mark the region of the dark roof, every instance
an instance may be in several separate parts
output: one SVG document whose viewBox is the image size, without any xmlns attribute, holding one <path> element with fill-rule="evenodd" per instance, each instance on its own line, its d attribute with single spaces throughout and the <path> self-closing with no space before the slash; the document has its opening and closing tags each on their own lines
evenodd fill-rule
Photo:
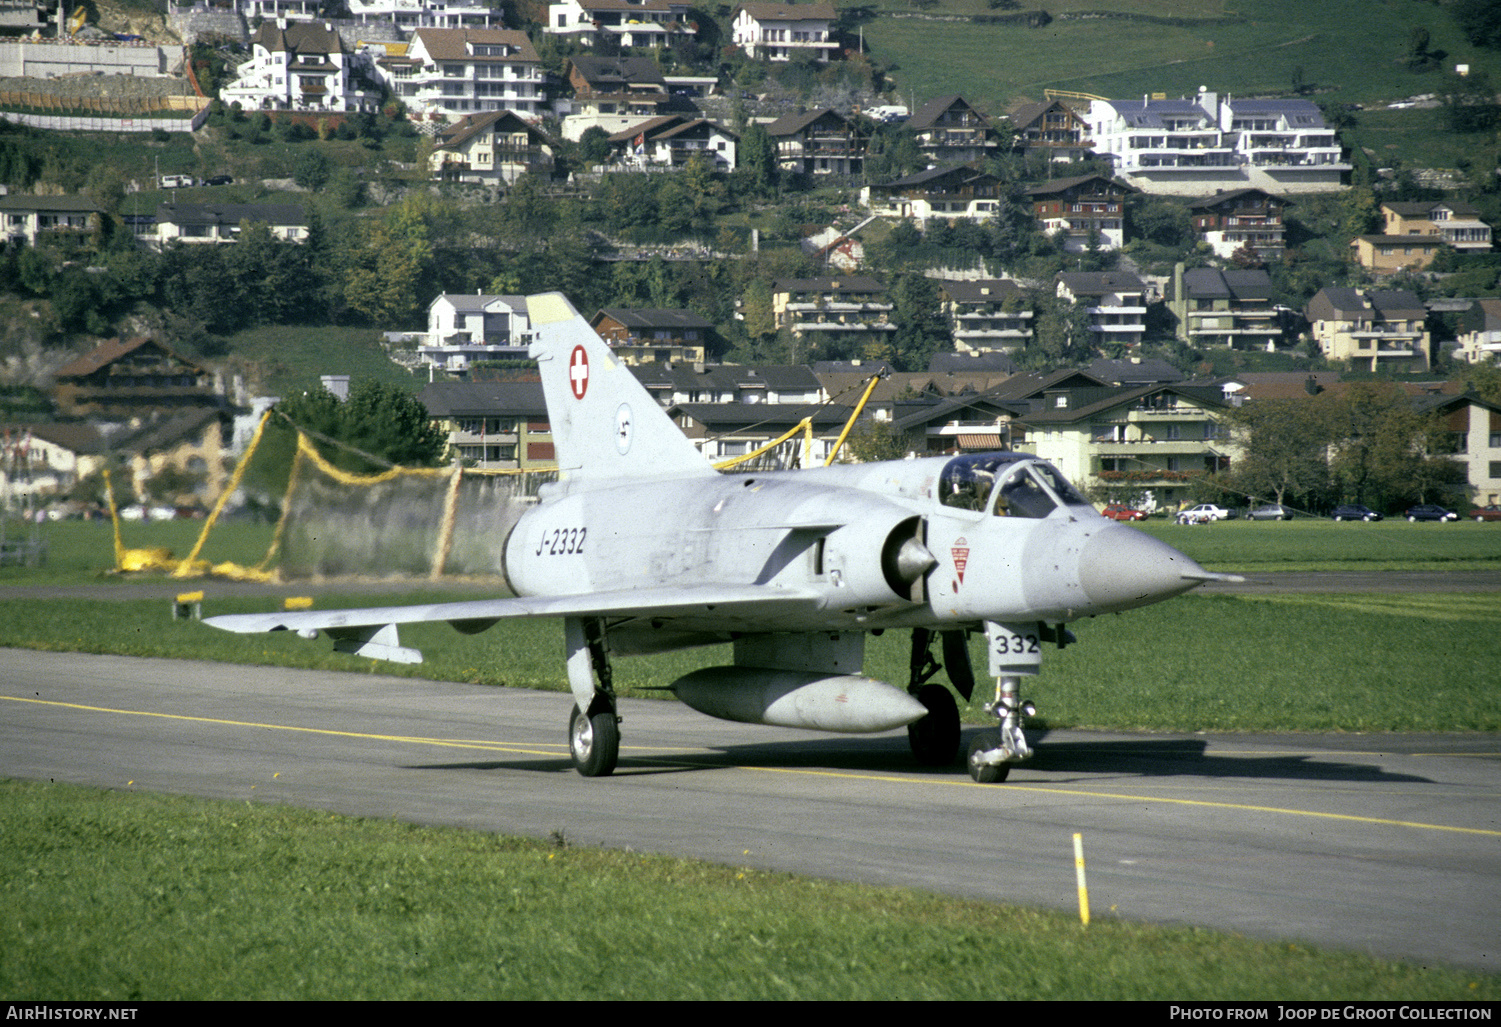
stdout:
<svg viewBox="0 0 1501 1027">
<path fill-rule="evenodd" d="M 1095 388 L 1056 390 L 1053 394 L 1066 394 L 1070 400 L 1063 408 L 1050 403 L 1041 405 L 1020 418 L 1028 424 L 1066 424 L 1087 419 L 1102 412 L 1158 394 L 1172 393 L 1208 406 L 1228 407 L 1220 387 L 1157 383 L 1141 386 L 1111 386 Z"/>
<path fill-rule="evenodd" d="M 931 127 L 942 114 L 956 106 L 960 106 L 976 115 L 986 125 L 990 121 L 957 93 L 926 101 L 908 120 L 908 125 L 916 130 Z"/>
<path fill-rule="evenodd" d="M 1117 385 L 1133 385 L 1180 382 L 1186 377 L 1181 371 L 1166 361 L 1156 358 L 1125 360 L 1098 358 L 1085 369 L 1089 374 Z"/>
<path fill-rule="evenodd" d="M 258 44 L 272 52 L 307 53 L 344 53 L 342 41 L 337 32 L 325 28 L 323 24 L 307 22 L 292 22 L 279 29 L 274 19 L 261 24 L 251 40 L 252 44 Z"/>
<path fill-rule="evenodd" d="M 1094 180 L 1101 182 L 1115 190 L 1123 192 L 1138 192 L 1136 188 L 1109 176 L 1094 174 L 1090 174 L 1056 180 L 1027 188 L 1025 192 L 1028 196 L 1041 197 L 1068 193 Z"/>
<path fill-rule="evenodd" d="M 547 415 L 541 382 L 436 382 L 425 386 L 417 396 L 433 418 L 453 418 L 471 416 L 513 416 L 545 419 Z"/>
<path fill-rule="evenodd" d="M 126 341 L 118 338 L 105 341 L 88 353 L 68 363 L 55 372 L 56 378 L 71 378 L 86 377 L 122 357 L 148 345 L 160 351 L 166 356 L 203 373 L 203 368 L 183 358 L 165 344 L 148 336 L 142 336 Z"/>
<path fill-rule="evenodd" d="M 1010 356 L 1000 352 L 977 353 L 937 352 L 931 356 L 927 370 L 933 374 L 977 372 L 988 372 L 1014 374 L 1019 370 Z"/>
<path fill-rule="evenodd" d="M 818 380 L 807 365 L 696 365 L 678 362 L 631 365 L 630 370 L 645 387 L 690 391 L 695 388 L 724 391 L 752 388 L 763 388 L 783 391 L 816 392 L 819 388 Z"/>
<path fill-rule="evenodd" d="M 1320 319 L 1313 315 L 1326 309 L 1341 319 L 1355 319 L 1374 315 L 1388 318 L 1421 319 L 1426 317 L 1426 308 L 1414 293 L 1406 290 L 1364 290 L 1347 287 L 1325 287 L 1310 300 L 1304 314 L 1310 321 Z"/>
<path fill-rule="evenodd" d="M 55 211 L 101 213 L 104 208 L 86 196 L 67 195 L 50 196 L 6 195 L 0 197 L 0 211 Z"/>
<path fill-rule="evenodd" d="M 189 224 L 237 225 L 242 222 L 263 223 L 270 225 L 307 225 L 304 206 L 293 204 L 247 204 L 225 203 L 194 204 L 184 203 L 163 203 L 158 206 L 156 216 L 158 223 Z"/>
<path fill-rule="evenodd" d="M 543 132 L 512 111 L 505 110 L 480 114 L 471 114 L 440 131 L 435 149 L 450 149 L 459 147 L 492 126 L 501 132 L 511 132 L 524 131 L 532 138 L 544 145 L 551 145 L 553 141 Z"/>
<path fill-rule="evenodd" d="M 1187 270 L 1183 275 L 1186 297 L 1178 298 L 1211 298 L 1220 297 L 1248 301 L 1252 300 L 1263 301 L 1269 300 L 1272 294 L 1272 284 L 1269 274 L 1264 270 L 1219 269 L 1205 267 Z"/>
<path fill-rule="evenodd" d="M 1255 187 L 1249 187 L 1220 192 L 1213 195 L 1192 200 L 1188 204 L 1188 209 L 1192 211 L 1199 210 L 1211 210 L 1225 203 L 1234 201 L 1246 196 L 1264 196 L 1271 200 L 1275 200 L 1287 206 L 1295 205 L 1288 199 Z"/>
<path fill-rule="evenodd" d="M 713 328 L 712 322 L 691 310 L 651 308 L 602 308 L 590 324 L 597 325 L 601 318 L 607 316 L 629 328 L 651 329 L 656 328 Z"/>
<path fill-rule="evenodd" d="M 1116 291 L 1139 292 L 1145 291 L 1145 285 L 1140 278 L 1127 272 L 1111 271 L 1102 272 L 1065 272 L 1057 275 L 1055 280 L 1063 283 L 1075 296 L 1088 295 L 1102 295 Z"/>
<path fill-rule="evenodd" d="M 590 86 L 597 91 L 619 91 L 634 85 L 647 84 L 658 87 L 666 93 L 666 82 L 655 61 L 645 57 L 605 57 L 580 53 L 570 59 L 574 67 Z"/>
<path fill-rule="evenodd" d="M 784 403 L 682 403 L 673 405 L 667 410 L 671 416 L 687 415 L 711 431 L 722 432 L 764 427 L 768 433 L 792 427 L 804 418 L 811 418 L 814 428 L 833 428 L 848 422 L 853 407 L 844 406 Z"/>
<path fill-rule="evenodd" d="M 847 127 L 852 127 L 852 121 L 832 109 L 821 108 L 806 113 L 785 115 L 766 125 L 765 129 L 769 136 L 785 136 L 794 135 L 821 119 L 826 117 L 835 119 Z"/>
<path fill-rule="evenodd" d="M 985 279 L 981 280 L 943 280 L 938 283 L 940 290 L 952 300 L 961 303 L 973 303 L 1000 300 L 1023 295 L 1023 290 L 1015 281 L 1008 279 Z"/>
</svg>

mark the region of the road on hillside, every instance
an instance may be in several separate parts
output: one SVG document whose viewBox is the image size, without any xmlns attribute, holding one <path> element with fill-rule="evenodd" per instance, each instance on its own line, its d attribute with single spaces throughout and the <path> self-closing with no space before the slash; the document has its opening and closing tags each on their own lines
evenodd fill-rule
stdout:
<svg viewBox="0 0 1501 1027">
<path fill-rule="evenodd" d="M 1209 736 L 1062 731 L 1036 737 L 1039 755 L 1002 785 L 976 786 L 959 767 L 937 772 L 915 766 L 903 735 L 843 737 L 717 722 L 671 702 L 625 699 L 621 769 L 610 779 L 583 779 L 572 770 L 563 738 L 570 697 L 559 694 L 344 673 L 212 664 L 0 649 L 0 776 L 275 803 L 710 859 L 725 863 L 1073 910 L 1076 899 L 1072 836 L 1083 834 L 1093 917 L 1187 924 L 1496 972 L 1501 943 L 1501 743 L 1495 736 Z"/>
</svg>

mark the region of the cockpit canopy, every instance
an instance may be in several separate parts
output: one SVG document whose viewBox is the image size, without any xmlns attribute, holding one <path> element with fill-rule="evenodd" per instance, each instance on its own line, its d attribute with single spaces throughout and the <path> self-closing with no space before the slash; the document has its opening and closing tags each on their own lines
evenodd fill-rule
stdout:
<svg viewBox="0 0 1501 1027">
<path fill-rule="evenodd" d="M 1027 454 L 1006 452 L 977 454 L 956 457 L 945 466 L 939 482 L 939 498 L 942 505 L 977 512 L 989 512 L 996 516 L 1043 518 L 1061 506 L 1081 506 L 1093 509 L 1085 498 L 1051 465 Z"/>
</svg>

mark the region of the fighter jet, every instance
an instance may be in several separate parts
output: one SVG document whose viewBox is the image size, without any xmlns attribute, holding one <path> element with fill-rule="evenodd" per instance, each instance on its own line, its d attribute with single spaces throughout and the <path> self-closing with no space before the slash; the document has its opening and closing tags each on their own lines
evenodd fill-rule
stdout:
<svg viewBox="0 0 1501 1027">
<path fill-rule="evenodd" d="M 984 633 L 995 695 L 983 708 L 998 719 L 997 729 L 977 734 L 967 752 L 968 771 L 979 782 L 998 782 L 1032 753 L 1023 726 L 1035 707 L 1020 696 L 1021 680 L 1039 672 L 1044 648 L 1074 641 L 1068 622 L 1156 603 L 1227 575 L 1213 574 L 1167 544 L 1100 515 L 1052 465 L 1024 453 L 998 452 L 769 472 L 721 473 L 712 466 L 559 292 L 528 298 L 535 340 L 528 351 L 539 365 L 560 474 L 498 544 L 511 597 L 416 606 L 220 616 L 205 623 L 234 632 L 295 631 L 304 637 L 331 636 L 336 650 L 397 662 L 420 663 L 421 652 L 401 646 L 397 628 L 405 623 L 443 621 L 472 634 L 510 617 L 562 617 L 567 675 L 573 698 L 567 735 L 574 766 L 585 777 L 608 775 L 617 766 L 621 720 L 612 681 L 612 657 L 731 642 L 734 664 L 695 670 L 669 686 L 680 700 L 704 714 L 733 721 L 851 733 L 882 732 L 906 726 L 915 758 L 926 765 L 948 765 L 957 760 L 961 729 L 953 692 L 931 679 L 944 667 L 956 691 L 968 701 L 976 687 L 967 638 Z M 903 688 L 862 674 L 866 635 L 888 631 L 911 632 L 910 678 Z"/>
</svg>

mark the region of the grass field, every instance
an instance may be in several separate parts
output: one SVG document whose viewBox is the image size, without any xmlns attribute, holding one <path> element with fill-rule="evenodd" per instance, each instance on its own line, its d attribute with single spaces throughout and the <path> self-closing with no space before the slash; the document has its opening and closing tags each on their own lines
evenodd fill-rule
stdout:
<svg viewBox="0 0 1501 1027">
<path fill-rule="evenodd" d="M 898 65 L 893 77 L 901 95 L 915 90 L 917 100 L 955 92 L 997 114 L 1027 100 L 1040 100 L 1046 87 L 1124 98 L 1155 92 L 1191 96 L 1201 84 L 1223 95 L 1290 95 L 1298 69 L 1315 100 L 1365 104 L 1435 91 L 1438 73 L 1411 73 L 1404 64 L 1412 28 L 1421 25 L 1432 34 L 1431 50 L 1444 50 L 1446 67 L 1464 61 L 1495 76 L 1501 55 L 1470 47 L 1443 9 L 1423 0 L 1392 0 L 1377 4 L 1343 0 L 1307 5 L 1296 0 L 1062 0 L 1044 5 L 1023 3 L 1024 9 L 1046 8 L 1055 18 L 1044 29 L 938 20 L 946 16 L 988 14 L 984 0 L 950 0 L 922 13 L 897 0 L 883 0 L 882 15 L 864 25 L 865 45 L 875 57 Z M 1140 17 L 1069 19 L 1063 16 L 1076 11 L 1105 11 Z"/>
<path fill-rule="evenodd" d="M 1069 914 L 966 901 L 899 889 L 863 887 L 669 858 L 591 849 L 265 806 L 0 781 L 0 995 L 9 1000 L 480 999 L 1321 999 L 1493 1001 L 1501 992 L 1494 977 L 1220 935 L 1206 930 L 1138 925 L 1115 920 L 1102 910 L 1085 929 Z"/>
</svg>

